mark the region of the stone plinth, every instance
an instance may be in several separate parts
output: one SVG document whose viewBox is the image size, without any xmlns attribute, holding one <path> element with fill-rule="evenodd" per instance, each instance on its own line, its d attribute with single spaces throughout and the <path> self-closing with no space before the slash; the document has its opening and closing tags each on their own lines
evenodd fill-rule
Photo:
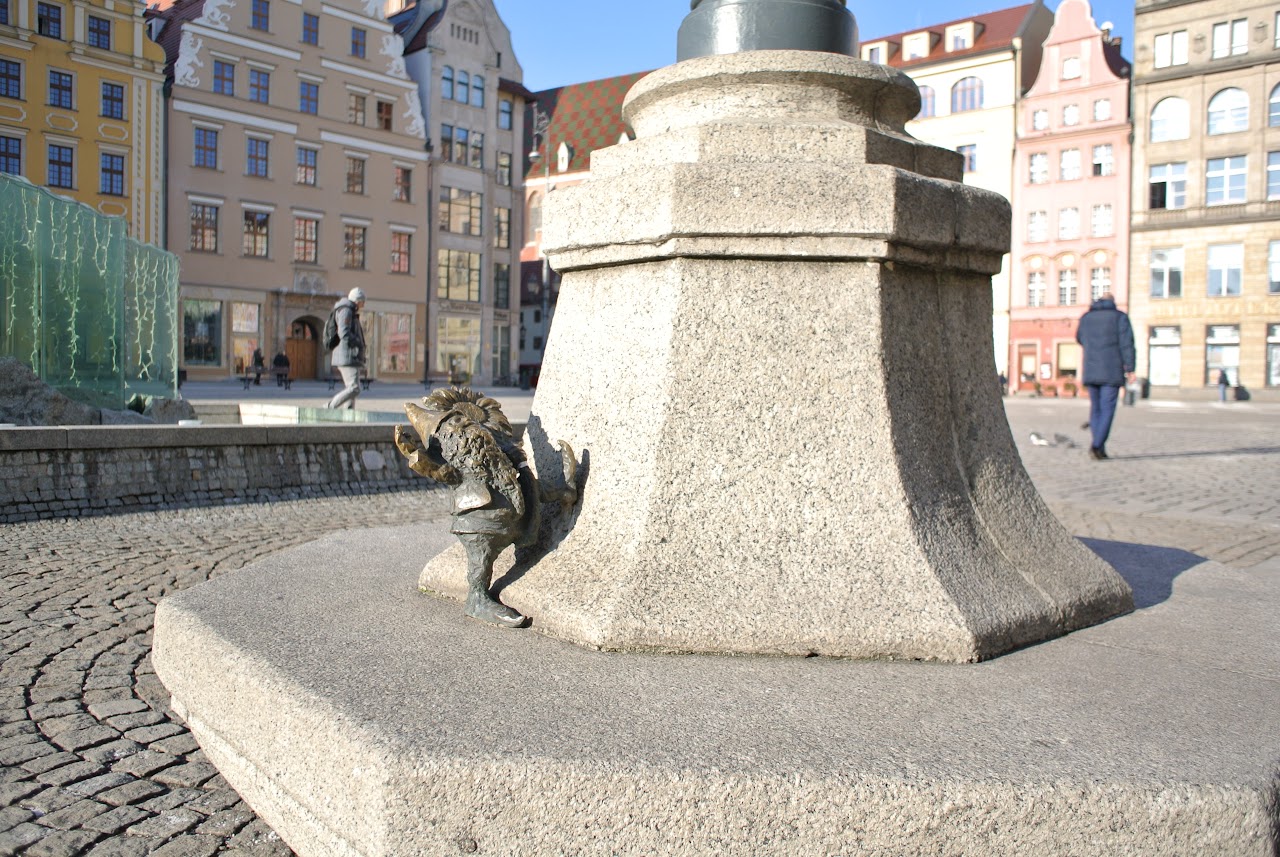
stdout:
<svg viewBox="0 0 1280 857">
<path fill-rule="evenodd" d="M 961 156 L 916 142 L 902 128 L 920 107 L 914 83 L 890 69 L 830 53 L 767 51 L 697 58 L 653 73 L 634 87 L 623 110 L 638 139 L 594 154 L 590 182 L 557 191 L 548 200 L 544 245 L 563 278 L 556 318 L 526 436 L 540 474 L 558 468 L 552 441 L 564 438 L 580 452 L 586 466 L 581 502 L 502 577 L 501 597 L 545 633 L 601 649 L 827 655 L 975 661 L 1068 632 L 1132 609 L 1125 581 L 1056 524 L 1021 467 L 1003 412 L 992 353 L 990 280 L 1009 244 L 1009 205 L 1000 196 L 961 184 Z M 426 566 L 421 586 L 450 596 L 462 592 L 462 553 L 452 548 Z"/>
</svg>

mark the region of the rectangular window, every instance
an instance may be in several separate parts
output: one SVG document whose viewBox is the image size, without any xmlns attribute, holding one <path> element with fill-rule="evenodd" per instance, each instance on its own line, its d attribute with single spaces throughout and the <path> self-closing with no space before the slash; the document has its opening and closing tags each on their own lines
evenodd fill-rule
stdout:
<svg viewBox="0 0 1280 857">
<path fill-rule="evenodd" d="M 511 265 L 504 263 L 496 263 L 494 273 L 494 306 L 498 309 L 510 309 L 510 275 Z"/>
<path fill-rule="evenodd" d="M 362 126 L 365 124 L 366 112 L 366 96 L 354 93 L 348 93 L 348 123 Z"/>
<path fill-rule="evenodd" d="M 1208 286 L 1207 293 L 1209 297 L 1237 296 L 1241 294 L 1244 248 L 1244 244 L 1210 244 L 1208 248 Z"/>
<path fill-rule="evenodd" d="M 397 201 L 411 202 L 412 169 L 406 167 L 394 166 L 394 180 L 393 199 Z"/>
<path fill-rule="evenodd" d="M 197 167 L 203 167 L 217 170 L 218 164 L 218 131 L 211 129 L 196 127 L 194 131 L 194 148 L 193 165 Z"/>
<path fill-rule="evenodd" d="M 366 248 L 367 228 L 363 226 L 344 225 L 344 234 L 343 267 L 349 269 L 364 269 L 366 261 Z"/>
<path fill-rule="evenodd" d="M 1070 80 L 1079 79 L 1081 75 L 1081 63 L 1079 57 L 1069 57 L 1062 60 L 1061 80 Z"/>
<path fill-rule="evenodd" d="M 382 130 L 391 131 L 393 126 L 393 103 L 379 99 L 376 103 L 376 111 L 377 127 Z"/>
<path fill-rule="evenodd" d="M 410 273 L 410 262 L 411 234 L 402 232 L 391 232 L 391 272 L 406 274 Z"/>
<path fill-rule="evenodd" d="M 100 193 L 104 195 L 124 196 L 124 155 L 101 153 L 100 158 Z"/>
<path fill-rule="evenodd" d="M 511 326 L 507 324 L 495 324 L 493 327 L 491 355 L 491 362 L 492 376 L 495 380 L 509 375 L 511 368 Z"/>
<path fill-rule="evenodd" d="M 1081 175 L 1081 155 L 1079 149 L 1065 149 L 1060 154 L 1060 180 L 1072 180 L 1079 179 Z"/>
<path fill-rule="evenodd" d="M 1060 209 L 1059 214 L 1059 230 L 1058 235 L 1059 239 L 1074 239 L 1080 237 L 1080 226 L 1079 209 L 1074 207 Z"/>
<path fill-rule="evenodd" d="M 1113 148 L 1110 143 L 1092 147 L 1092 175 L 1097 176 L 1111 176 L 1114 172 Z"/>
<path fill-rule="evenodd" d="M 222 302 L 216 301 L 183 300 L 183 362 L 188 366 L 217 366 L 222 364 L 222 335 L 223 317 Z"/>
<path fill-rule="evenodd" d="M 1280 294 L 1280 241 L 1269 241 L 1268 254 L 1268 294 L 1273 295 Z"/>
<path fill-rule="evenodd" d="M 412 348 L 413 315 L 398 313 L 379 314 L 380 326 L 380 349 L 378 369 L 383 372 L 407 373 L 413 371 Z"/>
<path fill-rule="evenodd" d="M 495 221 L 494 244 L 496 248 L 506 249 L 510 248 L 510 229 L 511 209 L 504 207 L 494 207 L 494 213 Z"/>
<path fill-rule="evenodd" d="M 1181 209 L 1186 207 L 1186 162 L 1152 165 L 1149 174 L 1149 209 Z"/>
<path fill-rule="evenodd" d="M 1240 348 L 1240 329 L 1238 325 L 1212 325 L 1207 327 L 1205 352 L 1206 360 L 1205 384 L 1215 386 L 1220 372 L 1226 372 L 1230 386 L 1236 386 L 1239 382 Z"/>
<path fill-rule="evenodd" d="M 243 255 L 248 257 L 267 258 L 268 252 L 269 214 L 265 212 L 243 211 Z"/>
<path fill-rule="evenodd" d="M 1183 247 L 1152 250 L 1149 266 L 1152 298 L 1180 298 L 1182 294 L 1182 286 L 1184 254 Z"/>
<path fill-rule="evenodd" d="M 482 133 L 478 132 L 472 132 L 470 138 L 470 150 L 469 165 L 474 168 L 483 169 L 484 163 L 484 137 Z"/>
<path fill-rule="evenodd" d="M 1049 165 L 1047 153 L 1032 153 L 1029 159 L 1029 181 L 1033 184 L 1038 184 L 1047 183 L 1049 178 Z"/>
<path fill-rule="evenodd" d="M 468 156 L 469 133 L 467 129 L 459 128 L 455 128 L 454 135 L 453 161 L 458 164 L 466 165 Z"/>
<path fill-rule="evenodd" d="M 90 15 L 87 22 L 88 46 L 110 51 L 111 45 L 111 22 L 107 19 Z"/>
<path fill-rule="evenodd" d="M 9 0 L 0 0 L 0 25 L 10 25 Z"/>
<path fill-rule="evenodd" d="M 249 99 L 254 102 L 265 104 L 269 104 L 270 80 L 270 73 L 264 70 L 250 69 L 249 76 Z"/>
<path fill-rule="evenodd" d="M 513 126 L 513 104 L 511 100 L 503 98 L 499 100 L 498 115 L 498 128 L 504 130 L 510 130 Z"/>
<path fill-rule="evenodd" d="M 1105 121 L 1111 119 L 1111 103 L 1109 99 L 1101 99 L 1093 101 L 1093 117 L 1094 121 Z"/>
<path fill-rule="evenodd" d="M 1280 199 L 1280 152 L 1269 152 L 1267 164 L 1267 200 L 1273 200 Z"/>
<path fill-rule="evenodd" d="M 67 73 L 51 70 L 49 74 L 49 97 L 48 102 L 50 106 L 67 109 L 73 109 L 73 76 Z"/>
<path fill-rule="evenodd" d="M 1090 286 L 1091 284 L 1091 300 L 1096 301 L 1104 294 L 1111 291 L 1111 267 L 1096 267 L 1091 269 Z"/>
<path fill-rule="evenodd" d="M 512 179 L 512 157 L 511 153 L 501 152 L 497 156 L 497 185 L 510 188 Z"/>
<path fill-rule="evenodd" d="M 976 171 L 976 145 L 972 144 L 958 146 L 956 150 L 963 157 L 963 171 L 966 173 L 971 173 Z"/>
<path fill-rule="evenodd" d="M 1047 212 L 1042 210 L 1029 212 L 1028 221 L 1028 235 L 1027 239 L 1029 243 L 1034 243 L 1043 242 L 1048 240 L 1048 227 Z"/>
<path fill-rule="evenodd" d="M 367 33 L 364 28 L 352 27 L 351 32 L 351 40 L 350 51 L 352 56 L 360 58 L 366 58 L 366 53 Z"/>
<path fill-rule="evenodd" d="M 1247 156 L 1241 156 L 1212 159 L 1207 162 L 1206 179 L 1206 205 L 1218 205 L 1244 202 L 1246 198 L 1246 177 Z"/>
<path fill-rule="evenodd" d="M 269 172 L 268 141 L 255 138 L 248 138 L 246 142 L 246 175 L 267 178 Z"/>
<path fill-rule="evenodd" d="M 60 40 L 62 36 L 62 8 L 54 4 L 41 2 L 37 6 L 37 33 L 42 36 Z"/>
<path fill-rule="evenodd" d="M 9 98 L 18 99 L 22 97 L 21 77 L 22 67 L 18 62 L 0 59 L 0 95 Z"/>
<path fill-rule="evenodd" d="M 319 88 L 318 84 L 308 81 L 300 81 L 299 98 L 299 111 L 305 113 L 314 115 L 318 113 L 318 106 Z"/>
<path fill-rule="evenodd" d="M 193 251 L 216 252 L 218 248 L 217 239 L 219 206 L 215 205 L 198 203 L 190 203 L 190 242 L 189 249 Z"/>
<path fill-rule="evenodd" d="M 12 175 L 21 175 L 22 138 L 0 135 L 0 172 Z"/>
<path fill-rule="evenodd" d="M 119 84 L 103 82 L 101 86 L 101 115 L 106 118 L 110 118 L 120 120 L 124 120 L 124 87 Z"/>
<path fill-rule="evenodd" d="M 1040 131 L 1049 129 L 1049 111 L 1044 109 L 1039 109 L 1032 112 L 1032 130 Z"/>
<path fill-rule="evenodd" d="M 453 134 L 454 130 L 452 125 L 442 124 L 441 129 L 441 148 L 440 157 L 443 162 L 451 162 L 453 158 Z"/>
<path fill-rule="evenodd" d="M 234 96 L 235 64 L 215 59 L 213 63 L 213 89 L 214 93 Z"/>
<path fill-rule="evenodd" d="M 313 149 L 298 146 L 296 150 L 296 174 L 295 181 L 299 184 L 315 186 L 317 179 L 317 152 Z"/>
<path fill-rule="evenodd" d="M 251 15 L 251 28 L 262 31 L 268 31 L 270 26 L 269 10 L 269 0 L 252 0 Z"/>
<path fill-rule="evenodd" d="M 478 236 L 482 235 L 482 216 L 483 194 L 444 186 L 440 187 L 438 217 L 441 231 L 465 235 Z"/>
<path fill-rule="evenodd" d="M 1045 306 L 1046 288 L 1046 280 L 1045 273 L 1040 271 L 1037 271 L 1028 273 L 1027 290 L 1027 306 L 1035 308 Z"/>
<path fill-rule="evenodd" d="M 309 45 L 318 46 L 319 17 L 313 14 L 304 12 L 303 15 L 302 38 L 302 42 Z"/>
<path fill-rule="evenodd" d="M 1114 234 L 1113 211 L 1111 204 L 1098 204 L 1092 206 L 1091 217 L 1091 236 L 1096 237 L 1106 237 Z"/>
<path fill-rule="evenodd" d="M 442 249 L 438 251 L 438 284 L 437 297 L 444 299 L 458 301 L 476 302 L 480 301 L 480 254 L 454 250 Z"/>
<path fill-rule="evenodd" d="M 1078 302 L 1078 283 L 1077 272 L 1073 269 L 1059 271 L 1059 289 L 1058 304 L 1064 306 L 1072 306 Z"/>
<path fill-rule="evenodd" d="M 365 193 L 365 171 L 366 161 L 362 158 L 347 156 L 346 161 L 346 192 L 350 193 L 361 194 Z"/>
<path fill-rule="evenodd" d="M 1188 33 L 1184 30 L 1156 35 L 1154 42 L 1154 67 L 1157 69 L 1186 64 L 1188 60 Z"/>
<path fill-rule="evenodd" d="M 1247 19 L 1237 19 L 1230 22 L 1225 22 L 1214 24 L 1212 34 L 1212 58 L 1216 59 L 1236 55 L 1246 54 L 1247 50 L 1247 35 L 1248 23 Z"/>
<path fill-rule="evenodd" d="M 1078 125 L 1080 121 L 1080 112 L 1078 104 L 1070 104 L 1063 107 L 1063 125 L 1069 127 Z"/>
<path fill-rule="evenodd" d="M 74 153 L 72 147 L 50 144 L 48 150 L 47 184 L 52 187 L 69 188 L 74 188 Z"/>
<path fill-rule="evenodd" d="M 293 261 L 299 263 L 316 264 L 318 257 L 318 227 L 319 221 L 311 218 L 294 217 L 294 238 Z"/>
</svg>

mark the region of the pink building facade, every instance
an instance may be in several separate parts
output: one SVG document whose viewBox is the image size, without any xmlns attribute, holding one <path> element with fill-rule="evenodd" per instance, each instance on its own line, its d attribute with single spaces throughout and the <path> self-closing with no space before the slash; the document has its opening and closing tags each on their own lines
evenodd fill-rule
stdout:
<svg viewBox="0 0 1280 857">
<path fill-rule="evenodd" d="M 1127 307 L 1129 287 L 1128 269 L 1130 170 L 1129 64 L 1120 57 L 1119 42 L 1094 22 L 1088 0 L 1062 0 L 1045 43 L 1039 74 L 1018 108 L 1012 204 L 1014 215 L 1010 307 L 1009 391 L 1055 395 L 1079 393 L 1080 350 L 1074 339 L 1077 321 L 1095 297 L 1110 291 L 1122 310 Z"/>
</svg>

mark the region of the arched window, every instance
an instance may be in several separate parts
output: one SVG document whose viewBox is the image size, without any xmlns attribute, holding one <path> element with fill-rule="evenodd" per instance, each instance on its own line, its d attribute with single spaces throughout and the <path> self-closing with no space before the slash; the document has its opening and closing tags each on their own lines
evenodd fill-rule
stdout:
<svg viewBox="0 0 1280 857">
<path fill-rule="evenodd" d="M 1190 123 L 1189 105 L 1184 99 L 1177 97 L 1168 97 L 1158 102 L 1152 110 L 1150 120 L 1150 142 L 1157 142 L 1188 139 L 1189 135 Z"/>
<path fill-rule="evenodd" d="M 471 105 L 477 107 L 484 107 L 485 101 L 485 78 L 479 75 L 472 77 L 471 94 Z"/>
<path fill-rule="evenodd" d="M 463 103 L 467 103 L 469 99 L 469 91 L 470 79 L 467 72 L 459 70 L 457 74 L 456 100 Z"/>
<path fill-rule="evenodd" d="M 1249 101 L 1246 93 L 1238 88 L 1230 88 L 1219 91 L 1208 103 L 1208 135 L 1214 135 L 1247 130 L 1248 124 Z"/>
<path fill-rule="evenodd" d="M 1272 90 L 1269 101 L 1269 115 L 1268 124 L 1272 127 L 1280 126 L 1280 85 L 1276 85 L 1278 86 Z"/>
<path fill-rule="evenodd" d="M 446 65 L 442 67 L 441 86 L 441 97 L 446 100 L 452 100 L 454 93 L 454 72 L 451 66 Z"/>
<path fill-rule="evenodd" d="M 955 113 L 979 109 L 983 107 L 983 83 L 978 77 L 968 77 L 959 81 L 952 87 L 951 96 L 951 112 Z"/>
<path fill-rule="evenodd" d="M 918 87 L 921 99 L 921 107 L 919 113 L 916 118 L 929 118 L 935 116 L 935 90 L 931 87 L 926 85 Z"/>
</svg>

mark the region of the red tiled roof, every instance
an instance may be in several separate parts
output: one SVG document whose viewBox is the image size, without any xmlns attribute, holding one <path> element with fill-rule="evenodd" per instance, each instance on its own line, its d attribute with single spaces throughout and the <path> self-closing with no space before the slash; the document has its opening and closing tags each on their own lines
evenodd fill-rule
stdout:
<svg viewBox="0 0 1280 857">
<path fill-rule="evenodd" d="M 562 143 L 567 143 L 574 152 L 566 173 L 589 170 L 591 153 L 598 149 L 614 145 L 627 130 L 621 118 L 621 107 L 626 94 L 637 81 L 649 73 L 645 71 L 546 90 L 534 94 L 539 109 L 550 116 L 548 135 L 551 154 L 550 171 L 556 173 L 556 154 Z M 533 110 L 531 105 L 526 111 L 525 134 L 525 167 L 527 179 L 541 178 L 546 168 L 541 162 L 531 163 L 527 156 L 533 147 Z"/>
<path fill-rule="evenodd" d="M 937 60 L 957 58 L 984 53 L 994 49 L 1011 46 L 1014 37 L 1018 35 L 1029 15 L 1037 4 L 1032 3 L 977 15 L 968 16 L 951 21 L 912 29 L 888 36 L 860 39 L 862 45 L 883 41 L 896 43 L 897 47 L 887 64 L 897 68 L 907 68 Z M 944 42 L 946 27 L 970 21 L 980 25 L 981 30 L 970 47 L 956 51 L 946 51 Z M 938 37 L 927 56 L 906 61 L 902 52 L 902 40 L 907 36 L 924 31 L 932 33 Z"/>
</svg>

